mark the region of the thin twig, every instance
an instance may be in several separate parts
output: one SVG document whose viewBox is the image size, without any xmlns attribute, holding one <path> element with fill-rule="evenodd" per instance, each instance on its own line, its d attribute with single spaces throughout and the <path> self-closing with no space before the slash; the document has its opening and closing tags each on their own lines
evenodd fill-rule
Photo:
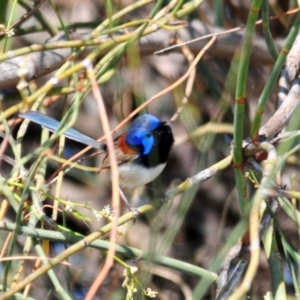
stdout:
<svg viewBox="0 0 300 300">
<path fill-rule="evenodd" d="M 110 167 L 112 178 L 112 204 L 114 215 L 114 220 L 112 223 L 110 234 L 110 244 L 107 256 L 106 257 L 104 265 L 102 269 L 95 280 L 85 298 L 87 300 L 93 299 L 98 289 L 103 281 L 107 275 L 113 264 L 116 246 L 117 230 L 117 220 L 120 214 L 120 202 L 118 190 L 119 184 L 118 164 L 117 162 L 113 139 L 109 125 L 109 121 L 107 115 L 103 99 L 96 79 L 94 73 L 92 62 L 86 59 L 82 62 L 85 66 L 87 71 L 87 75 L 90 81 L 93 93 L 94 98 L 96 99 L 99 111 L 99 117 L 102 123 L 103 130 L 105 135 L 108 149 L 108 154 L 110 163 Z"/>
<path fill-rule="evenodd" d="M 4 30 L 6 31 L 0 33 L 0 37 L 6 35 L 7 33 L 7 31 L 9 31 L 20 25 L 28 19 L 32 14 L 36 13 L 36 11 L 48 0 L 42 0 L 28 12 L 23 15 L 19 20 L 12 24 L 8 30 Z"/>
</svg>

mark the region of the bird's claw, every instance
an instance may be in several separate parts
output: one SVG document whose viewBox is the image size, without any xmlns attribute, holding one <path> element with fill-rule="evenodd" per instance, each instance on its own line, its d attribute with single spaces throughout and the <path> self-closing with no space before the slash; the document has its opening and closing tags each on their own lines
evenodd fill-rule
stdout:
<svg viewBox="0 0 300 300">
<path fill-rule="evenodd" d="M 133 215 L 133 223 L 135 223 L 137 219 L 137 217 L 138 217 L 140 213 L 137 208 L 129 206 L 128 207 L 129 211 L 133 213 L 134 217 Z"/>
</svg>

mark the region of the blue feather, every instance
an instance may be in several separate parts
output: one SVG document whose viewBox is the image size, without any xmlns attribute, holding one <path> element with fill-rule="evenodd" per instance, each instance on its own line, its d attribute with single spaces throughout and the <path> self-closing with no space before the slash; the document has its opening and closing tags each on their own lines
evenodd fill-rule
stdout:
<svg viewBox="0 0 300 300">
<path fill-rule="evenodd" d="M 136 147 L 142 147 L 143 149 L 143 155 L 148 155 L 151 150 L 154 144 L 154 138 L 152 132 L 154 130 L 158 127 L 160 123 L 159 119 L 149 114 L 143 114 L 136 118 L 131 125 L 128 131 L 126 138 L 126 142 L 127 142 L 129 146 Z"/>
<path fill-rule="evenodd" d="M 60 124 L 60 122 L 48 116 L 37 111 L 33 111 L 31 110 L 24 113 L 19 113 L 19 116 L 23 118 L 28 119 L 33 122 L 40 125 L 45 128 L 52 132 L 56 131 Z M 94 148 L 101 150 L 105 150 L 106 152 L 106 145 L 91 138 L 91 137 L 87 136 L 72 128 L 70 128 L 64 132 L 64 135 L 68 138 L 93 147 Z"/>
</svg>

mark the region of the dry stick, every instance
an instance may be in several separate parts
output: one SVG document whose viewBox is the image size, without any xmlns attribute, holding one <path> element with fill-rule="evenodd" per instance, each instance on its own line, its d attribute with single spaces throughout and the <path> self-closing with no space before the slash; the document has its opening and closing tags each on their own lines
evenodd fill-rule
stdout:
<svg viewBox="0 0 300 300">
<path fill-rule="evenodd" d="M 94 299 L 95 294 L 110 270 L 113 264 L 116 246 L 117 232 L 117 221 L 119 217 L 120 213 L 120 202 L 118 190 L 119 184 L 118 166 L 114 144 L 104 103 L 102 96 L 100 92 L 100 88 L 97 83 L 94 73 L 92 62 L 86 59 L 82 63 L 86 68 L 88 77 L 90 80 L 93 95 L 97 102 L 99 110 L 99 115 L 105 135 L 107 143 L 110 166 L 112 177 L 112 205 L 114 212 L 114 218 L 110 233 L 110 242 L 107 256 L 103 267 L 101 271 L 98 275 L 88 292 L 85 298 L 86 300 L 90 300 Z"/>
<path fill-rule="evenodd" d="M 300 32 L 299 32 L 294 42 L 292 47 L 287 56 L 286 62 L 281 73 L 281 74 L 278 85 L 279 85 L 279 89 L 277 99 L 276 108 L 279 108 L 287 96 L 288 93 L 293 80 L 299 75 L 300 52 L 299 50 L 300 48 Z"/>
<path fill-rule="evenodd" d="M 5 54 L 13 58 L 11 58 L 1 62 L 0 67 L 0 71 L 2 75 L 0 79 L 0 88 L 11 87 L 15 87 L 19 83 L 20 79 L 19 74 L 20 68 L 20 64 L 22 63 L 27 72 L 26 76 L 26 80 L 29 81 L 33 79 L 36 79 L 53 71 L 57 69 L 63 65 L 72 53 L 72 48 L 62 48 L 62 49 L 46 51 L 34 52 L 21 56 L 14 57 L 14 51 L 9 51 Z M 65 41 L 65 37 L 62 35 L 58 35 L 46 41 L 47 45 L 55 44 L 59 44 L 60 42 Z M 42 50 L 45 45 L 30 45 L 29 48 Z M 75 32 L 70 34 L 73 40 L 79 39 L 81 37 Z"/>
<path fill-rule="evenodd" d="M 12 234 L 12 232 L 8 234 L 6 239 L 3 245 L 0 255 L 0 260 L 2 259 L 7 251 L 8 246 L 12 237 L 13 232 Z"/>
<path fill-rule="evenodd" d="M 285 100 L 279 108 L 275 113 L 264 126 L 259 129 L 259 135 L 263 136 L 269 139 L 273 138 L 276 134 L 280 133 L 298 105 L 300 100 L 300 78 L 298 78 L 293 81 L 292 86 Z"/>
<path fill-rule="evenodd" d="M 185 92 L 185 94 L 183 98 L 181 103 L 176 112 L 170 120 L 171 123 L 175 122 L 184 108 L 187 103 L 192 91 L 193 86 L 195 81 L 196 75 L 196 68 L 194 68 L 191 73 L 187 81 Z M 184 46 L 181 47 L 182 54 L 183 53 L 190 65 L 193 63 L 194 57 L 193 53 L 192 53 L 188 47 L 184 45 Z M 178 38 L 177 41 L 178 44 L 182 43 L 182 40 Z"/>
<path fill-rule="evenodd" d="M 205 39 L 215 36 L 220 36 L 239 31 L 245 28 L 247 26 L 243 25 L 245 26 L 236 27 L 219 33 L 214 33 L 205 35 L 198 38 L 193 39 L 186 42 L 184 42 L 180 44 L 176 44 L 166 48 L 162 49 L 158 51 L 154 52 L 154 54 L 161 54 L 167 51 L 186 45 Z M 293 14 L 299 12 L 300 8 L 296 8 L 298 9 L 291 10 L 287 12 L 280 14 L 279 15 L 270 17 L 269 20 L 274 20 L 281 17 L 282 16 Z M 254 23 L 257 25 L 262 24 L 263 20 L 259 20 Z"/>
<path fill-rule="evenodd" d="M 276 112 L 263 127 L 261 127 L 259 131 L 259 135 L 262 135 L 269 139 L 273 137 L 277 134 L 283 130 L 286 123 L 296 108 L 299 102 L 300 88 L 299 89 L 300 80 L 299 82 L 300 48 L 300 30 L 293 44 L 291 49 L 287 55 L 286 63 L 281 73 L 279 81 L 279 90 L 277 98 L 277 108 L 278 108 Z"/>
<path fill-rule="evenodd" d="M 42 0 L 28 12 L 23 15 L 20 19 L 10 26 L 9 30 L 11 30 L 21 24 L 33 14 L 46 2 L 46 0 Z M 7 34 L 7 30 L 4 30 L 6 31 L 0 33 L 0 37 L 5 35 Z"/>
</svg>

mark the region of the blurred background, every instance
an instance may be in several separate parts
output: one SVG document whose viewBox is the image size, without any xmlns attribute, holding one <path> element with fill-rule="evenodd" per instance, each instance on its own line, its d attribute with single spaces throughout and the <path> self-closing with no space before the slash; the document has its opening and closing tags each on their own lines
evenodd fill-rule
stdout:
<svg viewBox="0 0 300 300">
<path fill-rule="evenodd" d="M 219 37 L 197 65 L 195 77 L 191 92 L 180 115 L 172 125 L 175 142 L 165 170 L 154 182 L 129 194 L 134 206 L 139 206 L 161 196 L 189 177 L 209 167 L 229 155 L 232 138 L 234 99 L 239 52 L 244 32 L 242 30 Z M 117 243 L 134 247 L 153 254 L 164 255 L 208 269 L 240 220 L 240 211 L 237 198 L 233 168 L 228 168 L 200 185 L 178 196 L 151 213 L 138 217 L 137 221 L 125 224 L 123 236 L 118 238 Z M 111 127 L 112 129 L 146 100 L 171 85 L 188 71 L 189 63 L 186 53 L 180 47 L 155 56 L 154 51 L 168 46 L 169 40 L 142 44 L 135 44 L 127 49 L 126 53 L 115 63 L 113 75 L 110 80 L 100 85 Z M 197 38 L 202 35 L 224 31 L 246 24 L 251 1 L 223 0 L 206 0 L 191 13 L 179 20 L 174 19 L 174 23 L 183 24 L 180 37 Z M 91 172 L 74 168 L 63 179 L 59 198 L 76 203 L 84 203 L 98 211 L 111 204 L 111 191 L 109 177 L 106 172 Z M 159 293 L 156 299 L 192 299 L 192 293 L 200 279 L 142 261 L 127 260 L 123 258 L 125 262 L 138 268 L 137 276 L 144 287 L 148 286 Z M 256 25 L 247 84 L 246 120 L 244 126 L 244 138 L 248 137 L 250 126 L 258 99 L 275 62 L 265 44 L 261 25 Z M 89 32 L 109 16 L 104 1 L 53 0 L 63 22 L 80 33 Z M 105 258 L 105 253 L 95 249 L 86 248 L 70 258 L 70 283 L 74 299 L 83 299 L 100 270 Z M 81 103 L 74 128 L 94 138 L 100 138 L 103 134 L 97 104 L 90 91 Z M 44 44 L 50 37 L 35 18 L 31 17 L 15 30 L 15 36 L 9 40 L 8 49 L 12 50 L 35 44 Z M 164 120 L 170 120 L 180 106 L 186 93 L 186 82 L 147 106 L 144 110 Z M 86 217 L 87 221 L 71 212 L 66 212 L 65 224 L 70 229 L 85 235 L 98 229 L 107 222 L 103 218 L 98 221 L 92 209 L 75 208 Z M 121 285 L 124 280 L 122 266 L 116 263 L 105 280 L 95 299 L 125 299 L 126 291 Z M 267 260 L 262 250 L 259 270 L 249 294 L 254 299 L 261 299 L 270 289 L 270 279 Z M 270 30 L 279 51 L 296 15 L 291 14 L 270 21 Z M 44 100 L 45 112 L 56 119 L 61 119 L 74 97 L 72 94 L 52 99 L 50 95 Z M 299 228 L 279 209 L 277 216 L 282 232 L 295 250 L 299 250 Z M 30 295 L 36 299 L 59 299 L 48 277 L 44 276 L 32 284 Z M 33 152 L 41 144 L 41 127 L 31 123 L 22 142 L 22 155 Z M 130 13 L 120 20 L 119 24 L 136 20 L 147 19 L 155 3 L 150 3 Z M 297 7 L 296 1 L 277 0 L 270 2 L 270 17 Z M 0 103 L 3 111 L 19 102 L 14 87 L 0 90 L 5 99 Z M 282 180 L 283 184 L 289 186 L 291 173 L 299 180 L 299 165 L 297 161 L 285 167 Z M 67 139 L 63 151 L 64 158 L 69 158 L 85 147 L 79 143 Z M 58 18 L 51 4 L 46 1 L 39 10 L 56 26 L 60 27 Z M 111 1 L 113 14 L 135 2 L 128 0 Z M 208 39 L 186 46 L 189 55 L 196 56 Z M 12 167 L 8 160 L 2 159 L 0 163 L 2 177 L 11 177 Z M 13 16 L 16 20 L 25 13 L 24 4 L 31 5 L 34 1 L 21 0 Z M 276 87 L 264 117 L 264 122 L 275 112 Z M 286 287 L 290 295 L 294 293 L 290 272 L 287 266 L 284 270 Z M 55 256 L 66 248 L 63 244 L 50 242 L 50 256 Z M 104 157 L 100 155 L 84 161 L 83 165 L 97 168 Z M 49 158 L 45 178 L 49 178 L 60 164 Z M 54 73 L 50 73 L 33 81 L 37 88 L 43 86 Z M 67 285 L 64 266 L 58 266 L 55 270 L 63 285 Z M 44 202 L 46 214 L 51 218 L 53 201 L 49 196 Z M 215 299 L 215 285 L 210 285 L 204 299 Z M 26 236 L 19 236 L 15 253 L 21 253 Z M 11 207 L 6 216 L 7 220 L 14 221 L 15 213 Z M 4 151 L 5 156 L 13 158 L 15 153 L 8 146 Z M 15 125 L 11 127 L 15 138 L 20 125 Z M 26 264 L 27 273 L 33 268 L 33 261 Z M 12 1 L 7 1 L 6 14 L 10 12 Z M 49 193 L 54 195 L 56 188 L 55 184 L 50 187 Z M 57 223 L 62 224 L 64 219 L 59 212 Z M 1 232 L 1 241 L 5 241 L 8 233 Z M 143 299 L 139 290 L 133 299 Z M 66 80 L 58 84 L 67 86 L 71 82 Z M 57 154 L 58 142 L 51 148 Z M 25 166 L 30 169 L 33 159 Z M 170 2 L 162 1 L 162 8 Z M 126 130 L 126 125 L 116 135 Z M 249 182 L 249 189 L 255 190 Z M 82 71 L 77 77 L 84 76 Z M 122 212 L 127 212 L 124 205 Z"/>
</svg>

